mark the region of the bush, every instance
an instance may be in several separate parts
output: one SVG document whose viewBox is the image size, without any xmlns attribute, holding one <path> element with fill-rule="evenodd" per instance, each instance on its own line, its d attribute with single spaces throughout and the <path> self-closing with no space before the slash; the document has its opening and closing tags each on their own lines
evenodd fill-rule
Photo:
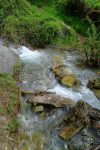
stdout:
<svg viewBox="0 0 100 150">
<path fill-rule="evenodd" d="M 58 6 L 62 12 L 64 12 L 66 14 L 70 13 L 69 14 L 71 15 L 80 17 L 84 17 L 87 12 L 94 9 L 100 9 L 100 1 L 98 0 L 92 1 L 94 0 L 58 0 Z"/>
<path fill-rule="evenodd" d="M 31 7 L 29 3 L 25 0 L 0 0 L 0 22 L 3 22 L 1 21 L 7 17 L 7 16 L 12 15 L 18 13 L 16 12 L 20 10 L 22 14 L 23 13 L 26 12 L 27 14 L 28 10 L 30 10 Z"/>
<path fill-rule="evenodd" d="M 44 47 L 49 44 L 51 44 L 53 40 L 57 39 L 58 37 L 61 38 L 65 36 L 69 33 L 68 30 L 67 26 L 58 18 L 57 18 L 53 15 L 49 13 L 44 10 L 40 10 L 35 7 L 32 7 L 32 11 L 34 11 L 34 14 L 30 14 L 25 16 L 20 15 L 18 16 L 12 15 L 8 16 L 5 20 L 5 24 L 3 32 L 4 34 L 2 35 L 11 41 L 12 41 L 16 43 L 26 41 L 30 43 L 34 46 L 39 47 Z"/>
<path fill-rule="evenodd" d="M 82 49 L 84 53 L 85 59 L 87 64 L 93 66 L 100 66 L 100 39 L 99 41 L 100 32 L 99 34 L 95 26 L 93 25 L 95 24 L 91 24 L 91 28 L 88 29 L 88 33 L 89 37 L 87 39 L 86 37 L 82 46 Z"/>
</svg>

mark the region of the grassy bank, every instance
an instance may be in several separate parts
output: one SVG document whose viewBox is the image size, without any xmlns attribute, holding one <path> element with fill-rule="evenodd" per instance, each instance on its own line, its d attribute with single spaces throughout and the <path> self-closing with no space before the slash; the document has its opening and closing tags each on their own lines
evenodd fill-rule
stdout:
<svg viewBox="0 0 100 150">
<path fill-rule="evenodd" d="M 17 143 L 18 126 L 18 120 L 19 104 L 19 91 L 17 87 L 16 86 L 16 82 L 12 76 L 13 75 L 7 74 L 0 74 L 0 119 L 1 117 L 0 122 L 0 143 L 1 149 L 5 149 L 7 146 L 8 150 L 15 148 L 14 147 Z M 11 142 L 12 141 L 14 142 Z"/>
</svg>

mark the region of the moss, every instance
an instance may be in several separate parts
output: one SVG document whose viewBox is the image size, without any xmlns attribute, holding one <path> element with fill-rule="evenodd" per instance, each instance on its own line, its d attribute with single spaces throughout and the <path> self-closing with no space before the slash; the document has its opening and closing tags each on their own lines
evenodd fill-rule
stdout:
<svg viewBox="0 0 100 150">
<path fill-rule="evenodd" d="M 66 86 L 71 87 L 73 87 L 75 85 L 76 79 L 75 75 L 70 75 L 72 74 L 68 75 L 67 75 L 61 79 L 61 83 Z"/>
</svg>

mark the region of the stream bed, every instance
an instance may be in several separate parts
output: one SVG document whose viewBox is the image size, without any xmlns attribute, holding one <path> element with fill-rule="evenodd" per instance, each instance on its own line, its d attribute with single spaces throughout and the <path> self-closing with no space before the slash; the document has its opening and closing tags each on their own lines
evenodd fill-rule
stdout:
<svg viewBox="0 0 100 150">
<path fill-rule="evenodd" d="M 18 47 L 17 51 L 19 55 L 22 62 L 22 70 L 20 76 L 20 78 L 21 82 L 17 84 L 21 89 L 21 91 L 26 91 L 26 93 L 33 93 L 41 91 L 48 92 L 56 93 L 56 95 L 60 95 L 60 96 L 65 98 L 69 98 L 75 101 L 76 102 L 80 100 L 81 99 L 85 101 L 95 108 L 100 109 L 100 102 L 93 93 L 87 86 L 88 80 L 93 77 L 97 77 L 96 71 L 95 70 L 85 69 L 81 69 L 75 66 L 75 61 L 76 63 L 77 58 L 81 57 L 75 51 L 71 51 L 69 52 L 52 49 L 51 48 L 45 49 L 41 49 L 32 51 L 26 47 L 23 46 L 19 48 Z M 21 126 L 19 130 L 21 134 L 20 150 L 70 150 L 68 147 L 68 142 L 65 142 L 59 138 L 58 134 L 59 132 L 59 127 L 55 128 L 56 125 L 59 121 L 61 117 L 65 114 L 66 110 L 62 109 L 59 109 L 48 115 L 47 115 L 45 119 L 41 119 L 37 113 L 33 112 L 31 104 L 27 104 L 28 95 L 26 94 L 27 95 L 22 95 L 21 102 L 21 108 L 19 116 L 20 126 Z M 81 81 L 81 85 L 79 89 L 74 89 L 65 87 L 58 83 L 54 75 L 50 70 L 50 68 L 54 65 L 60 64 L 58 63 L 61 62 L 73 71 L 79 81 Z M 78 134 L 76 138 L 77 139 L 73 139 L 73 142 L 76 147 L 73 149 L 80 150 L 89 150 L 82 141 L 82 140 Z M 15 48 L 14 51 L 16 51 Z"/>
</svg>

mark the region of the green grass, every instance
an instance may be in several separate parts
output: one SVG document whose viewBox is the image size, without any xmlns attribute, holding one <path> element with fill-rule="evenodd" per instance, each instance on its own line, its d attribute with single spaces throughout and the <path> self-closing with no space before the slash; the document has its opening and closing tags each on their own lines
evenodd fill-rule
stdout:
<svg viewBox="0 0 100 150">
<path fill-rule="evenodd" d="M 11 99 L 8 103 L 6 109 L 8 113 L 12 114 L 17 110 L 15 110 L 18 105 L 18 95 L 17 95 L 14 93 L 13 92 L 10 96 L 10 100 Z"/>
<path fill-rule="evenodd" d="M 16 81 L 12 78 L 12 75 L 8 74 L 0 74 L 0 89 L 1 91 L 5 91 L 6 89 L 6 91 L 11 93 L 15 93 L 17 89 L 16 85 Z"/>
<path fill-rule="evenodd" d="M 17 15 L 19 16 L 12 15 L 8 16 L 5 20 L 5 25 L 3 31 L 3 36 L 11 41 L 12 41 L 15 43 L 19 43 L 25 41 L 26 41 L 32 44 L 33 46 L 38 47 L 44 47 L 47 45 L 51 44 L 53 40 L 57 39 L 58 37 L 61 38 L 62 38 L 68 34 L 69 34 L 69 32 L 66 24 L 58 17 L 56 17 L 56 15 L 52 13 L 51 13 L 45 9 L 41 9 L 34 7 L 32 7 L 32 10 L 34 13 L 27 14 L 26 16 L 22 15 Z"/>
<path fill-rule="evenodd" d="M 13 79 L 12 75 L 8 74 L 10 75 L 6 74 L 0 74 L 0 94 L 1 92 L 0 97 L 0 101 L 1 99 L 0 103 L 3 105 L 0 106 L 0 110 L 1 114 L 3 111 L 5 114 L 8 113 L 12 115 L 14 115 L 18 112 L 19 102 L 19 96 L 18 89 L 16 85 L 16 81 Z M 5 94 L 5 98 L 4 96 Z"/>
<path fill-rule="evenodd" d="M 93 9 L 100 9 L 100 0 L 94 0 L 96 1 L 92 0 L 85 0 L 86 5 L 90 8 Z"/>
<path fill-rule="evenodd" d="M 5 112 L 6 113 L 4 114 L 9 113 L 14 115 L 16 111 L 17 107 L 18 109 L 19 103 L 18 88 L 16 86 L 16 82 L 13 78 L 11 74 L 0 74 L 0 86 L 1 100 L 2 100 L 1 103 L 6 103 L 6 105 L 2 105 L 1 107 L 1 111 L 3 110 L 7 110 L 3 112 Z M 6 99 L 2 99 L 2 94 L 5 95 L 2 93 L 6 93 L 5 98 Z"/>
<path fill-rule="evenodd" d="M 13 118 L 7 123 L 6 128 L 10 133 L 17 133 L 18 131 L 19 124 L 18 120 L 19 119 L 15 117 Z"/>
<path fill-rule="evenodd" d="M 0 114 L 4 114 L 5 112 L 5 110 L 3 106 L 0 106 Z"/>
</svg>

